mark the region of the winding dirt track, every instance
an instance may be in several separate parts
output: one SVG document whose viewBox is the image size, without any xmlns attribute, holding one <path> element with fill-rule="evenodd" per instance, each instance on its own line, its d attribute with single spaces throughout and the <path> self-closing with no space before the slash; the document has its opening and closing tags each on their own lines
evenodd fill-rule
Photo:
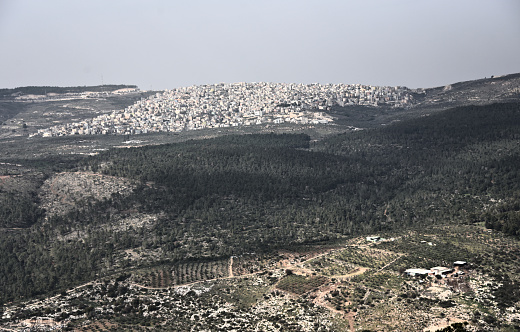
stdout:
<svg viewBox="0 0 520 332">
<path fill-rule="evenodd" d="M 339 315 L 349 322 L 349 330 L 352 332 L 356 331 L 354 325 L 356 313 L 351 311 L 347 313 L 337 310 L 328 303 L 325 299 L 326 295 L 335 290 L 339 282 L 334 283 L 336 284 L 328 284 L 320 288 L 317 295 L 318 295 L 313 301 L 313 303 L 322 307 L 337 315 Z M 333 249 L 296 263 L 291 263 L 287 260 L 284 260 L 280 267 L 286 269 L 291 269 L 292 271 L 310 275 L 313 271 L 302 266 L 312 260 L 331 254 L 337 251 L 337 249 Z M 172 286 L 175 288 L 189 286 L 205 282 L 228 279 L 244 278 L 256 275 L 260 273 L 266 272 L 266 270 L 259 271 L 252 273 L 244 274 L 235 276 L 232 271 L 233 265 L 233 257 L 231 255 L 228 266 L 229 272 L 227 277 L 221 277 L 212 279 L 202 280 L 180 285 Z M 359 267 L 355 270 L 347 274 L 339 275 L 329 276 L 330 279 L 339 279 L 344 280 L 364 273 L 369 269 L 365 267 Z M 132 283 L 133 286 L 140 288 L 152 290 L 163 290 L 169 287 L 150 287 Z M 391 264 L 400 257 L 398 257 L 383 267 L 378 272 L 382 270 Z M 276 288 L 276 284 L 271 287 L 272 291 Z"/>
<path fill-rule="evenodd" d="M 350 331 L 355 331 L 354 325 L 356 313 L 351 311 L 347 313 L 337 310 L 328 303 L 325 298 L 327 294 L 336 289 L 340 282 L 339 280 L 335 283 L 329 283 L 319 288 L 313 303 L 322 307 L 335 314 L 339 315 L 349 322 Z M 163 290 L 173 288 L 185 287 L 202 283 L 220 280 L 245 278 L 260 274 L 268 271 L 270 269 L 257 271 L 252 273 L 238 275 L 234 275 L 233 270 L 233 256 L 231 256 L 228 265 L 228 276 L 196 281 L 189 283 L 167 287 L 151 287 L 133 283 L 128 284 L 138 288 L 153 290 Z M 331 254 L 342 249 L 333 249 L 329 250 L 300 262 L 296 262 L 292 263 L 288 260 L 283 260 L 278 268 L 286 269 L 290 269 L 294 272 L 310 275 L 315 272 L 303 266 L 312 260 Z M 330 279 L 344 280 L 365 273 L 369 268 L 363 267 L 359 267 L 355 270 L 347 274 L 329 276 Z M 78 286 L 66 292 L 69 293 L 84 287 L 98 283 L 96 280 Z M 381 271 L 393 263 L 402 256 L 399 256 L 381 268 L 377 272 Z M 0 327 L 0 331 L 11 331 L 8 329 Z M 61 295 L 57 295 L 49 299 L 53 300 Z M 271 287 L 272 291 L 276 286 L 276 284 Z"/>
<path fill-rule="evenodd" d="M 229 269 L 228 276 L 231 278 L 233 278 L 233 256 L 230 257 L 229 265 Z"/>
</svg>

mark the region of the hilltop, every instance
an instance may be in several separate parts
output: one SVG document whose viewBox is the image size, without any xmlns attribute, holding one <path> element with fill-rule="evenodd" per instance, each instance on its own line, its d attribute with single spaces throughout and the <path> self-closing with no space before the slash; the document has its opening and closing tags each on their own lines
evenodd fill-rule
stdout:
<svg viewBox="0 0 520 332">
<path fill-rule="evenodd" d="M 488 78 L 450 84 L 446 86 L 426 89 L 416 89 L 414 92 L 414 98 L 416 101 L 415 107 L 418 108 L 444 109 L 457 106 L 478 105 L 482 105 L 500 102 L 511 102 L 518 101 L 520 97 L 520 73 L 500 76 L 492 76 Z"/>
<path fill-rule="evenodd" d="M 520 73 L 451 84 L 442 87 L 423 89 L 409 89 L 405 87 L 384 87 L 354 84 L 321 84 L 242 83 L 206 85 L 181 88 L 160 92 L 141 92 L 134 86 L 110 85 L 91 87 L 57 88 L 47 87 L 31 87 L 1 90 L 4 102 L 0 102 L 0 119 L 5 119 L 0 129 L 0 135 L 4 137 L 35 136 L 97 135 L 101 134 L 130 135 L 153 133 L 178 133 L 193 130 L 235 128 L 245 126 L 262 129 L 294 124 L 301 126 L 327 124 L 340 125 L 340 129 L 357 128 L 369 128 L 454 107 L 468 105 L 479 105 L 520 100 Z M 338 132 L 337 128 L 329 127 L 329 131 Z"/>
<path fill-rule="evenodd" d="M 134 91 L 138 89 L 138 87 L 134 85 L 102 85 L 98 86 L 87 86 L 67 87 L 45 86 L 35 86 L 19 87 L 11 89 L 0 89 L 0 100 L 18 100 L 51 99 L 59 95 L 62 97 L 81 97 L 94 94 L 105 93 L 110 93 L 118 91 Z"/>
</svg>

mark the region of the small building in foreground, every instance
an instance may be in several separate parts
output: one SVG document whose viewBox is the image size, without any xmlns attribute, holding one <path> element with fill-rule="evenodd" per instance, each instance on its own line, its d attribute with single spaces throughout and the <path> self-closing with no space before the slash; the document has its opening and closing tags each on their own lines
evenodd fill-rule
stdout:
<svg viewBox="0 0 520 332">
<path fill-rule="evenodd" d="M 453 264 L 454 267 L 465 267 L 467 264 L 467 262 L 465 261 L 455 261 Z"/>
<path fill-rule="evenodd" d="M 412 268 L 411 269 L 407 269 L 404 273 L 409 276 L 416 277 L 424 277 L 428 276 L 431 272 L 431 270 L 427 269 L 416 268 Z"/>
<path fill-rule="evenodd" d="M 431 268 L 432 275 L 439 276 L 445 277 L 445 276 L 453 271 L 453 269 L 445 267 L 439 266 Z"/>
</svg>

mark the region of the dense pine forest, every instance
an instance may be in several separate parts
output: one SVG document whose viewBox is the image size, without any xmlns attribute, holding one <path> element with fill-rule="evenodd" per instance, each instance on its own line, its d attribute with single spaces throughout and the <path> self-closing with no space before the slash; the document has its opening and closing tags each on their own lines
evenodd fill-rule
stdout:
<svg viewBox="0 0 520 332">
<path fill-rule="evenodd" d="M 75 210 L 61 215 L 51 215 L 38 206 L 37 187 L 25 192 L 3 193 L 0 208 L 0 253 L 0 303 L 55 292 L 102 275 L 146 265 L 214 259 L 253 252 L 269 252 L 277 248 L 314 243 L 329 243 L 344 237 L 419 228 L 426 225 L 452 223 L 481 223 L 515 237 L 520 233 L 520 104 L 510 103 L 457 108 L 368 130 L 351 131 L 317 141 L 304 134 L 278 134 L 230 136 L 172 144 L 123 149 L 112 149 L 91 157 L 68 159 L 57 168 L 44 160 L 30 163 L 40 183 L 58 171 L 85 171 L 132 179 L 136 184 L 135 189 L 100 200 L 77 201 Z M 148 226 L 122 230 L 108 226 L 134 214 L 153 215 L 155 221 Z M 155 253 L 151 260 L 135 262 L 120 257 L 123 251 L 137 248 Z"/>
</svg>

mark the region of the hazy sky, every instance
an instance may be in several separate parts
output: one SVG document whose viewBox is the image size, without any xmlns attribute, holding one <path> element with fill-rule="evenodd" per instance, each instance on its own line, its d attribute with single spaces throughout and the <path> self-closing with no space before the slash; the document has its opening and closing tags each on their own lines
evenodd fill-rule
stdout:
<svg viewBox="0 0 520 332">
<path fill-rule="evenodd" d="M 349 83 L 417 87 L 430 87 L 496 75 L 520 72 L 520 0 L 392 0 L 367 0 L 359 1 L 337 0 L 180 0 L 0 0 L 0 89 L 31 85 L 72 86 L 107 84 L 136 84 L 142 89 L 163 89 L 200 84 L 243 82 Z"/>
</svg>

